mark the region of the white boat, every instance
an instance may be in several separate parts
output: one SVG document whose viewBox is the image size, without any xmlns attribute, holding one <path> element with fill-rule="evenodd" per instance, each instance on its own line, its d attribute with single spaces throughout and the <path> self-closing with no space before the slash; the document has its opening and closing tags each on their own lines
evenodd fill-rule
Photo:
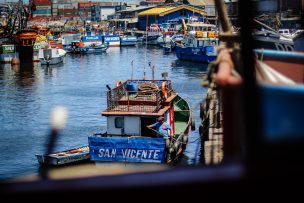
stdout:
<svg viewBox="0 0 304 203">
<path fill-rule="evenodd" d="M 19 58 L 19 54 L 16 50 L 16 45 L 14 44 L 4 44 L 0 45 L 0 63 L 11 63 L 13 58 Z"/>
<path fill-rule="evenodd" d="M 55 65 L 61 63 L 63 63 L 64 58 L 66 54 L 66 51 L 62 49 L 58 48 L 46 48 L 44 49 L 39 49 L 39 54 L 38 54 L 41 65 Z"/>
</svg>

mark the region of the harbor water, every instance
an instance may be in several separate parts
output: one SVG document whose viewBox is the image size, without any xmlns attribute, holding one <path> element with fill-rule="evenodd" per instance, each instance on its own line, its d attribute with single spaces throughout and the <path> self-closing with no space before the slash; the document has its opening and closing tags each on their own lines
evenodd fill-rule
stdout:
<svg viewBox="0 0 304 203">
<path fill-rule="evenodd" d="M 106 53 L 81 55 L 67 55 L 63 64 L 49 67 L 38 64 L 30 65 L 13 66 L 9 64 L 0 64 L 0 164 L 0 180 L 8 179 L 31 174 L 38 174 L 39 166 L 35 154 L 41 154 L 45 152 L 50 131 L 49 116 L 52 108 L 58 106 L 65 106 L 68 110 L 68 119 L 65 127 L 60 133 L 54 151 L 58 151 L 87 144 L 89 134 L 106 131 L 106 118 L 99 115 L 106 107 L 106 84 L 113 88 L 118 80 L 122 81 L 130 79 L 133 74 L 133 79 L 142 79 L 146 72 L 146 79 L 152 79 L 152 66 L 154 66 L 155 79 L 162 79 L 161 73 L 167 72 L 175 90 L 188 101 L 195 117 L 196 129 L 191 132 L 188 145 L 181 163 L 182 165 L 191 166 L 200 164 L 200 142 L 198 128 L 200 123 L 199 112 L 199 105 L 203 100 L 207 90 L 200 84 L 207 68 L 206 64 L 195 63 L 179 61 L 174 53 L 164 54 L 163 49 L 157 46 L 146 47 L 142 44 L 134 47 L 109 48 Z"/>
</svg>

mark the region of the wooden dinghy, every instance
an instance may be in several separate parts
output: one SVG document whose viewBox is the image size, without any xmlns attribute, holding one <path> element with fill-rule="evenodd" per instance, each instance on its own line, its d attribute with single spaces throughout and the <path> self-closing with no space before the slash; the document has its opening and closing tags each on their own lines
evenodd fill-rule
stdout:
<svg viewBox="0 0 304 203">
<path fill-rule="evenodd" d="M 40 165 L 48 165 L 52 166 L 68 164 L 78 162 L 85 161 L 90 159 L 89 148 L 89 146 L 85 145 L 87 146 L 83 146 L 70 149 L 63 151 L 58 152 L 46 155 L 41 155 L 37 154 L 36 157 Z"/>
</svg>

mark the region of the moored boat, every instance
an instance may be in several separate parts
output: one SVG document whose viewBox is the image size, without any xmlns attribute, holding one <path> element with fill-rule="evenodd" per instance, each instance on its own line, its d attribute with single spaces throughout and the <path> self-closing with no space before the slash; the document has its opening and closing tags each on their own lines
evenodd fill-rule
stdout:
<svg viewBox="0 0 304 203">
<path fill-rule="evenodd" d="M 217 55 L 216 53 L 216 49 L 218 45 L 219 41 L 216 34 L 216 25 L 199 22 L 187 23 L 186 34 L 184 40 L 176 45 L 175 50 L 176 55 L 179 60 L 183 60 L 196 62 L 209 63 L 215 60 Z"/>
<path fill-rule="evenodd" d="M 260 49 L 267 49 L 281 51 L 294 51 L 294 43 L 292 39 L 290 37 L 290 39 L 282 37 L 280 34 L 273 31 L 264 29 L 265 30 L 259 31 L 254 31 L 253 34 L 254 44 L 255 48 Z"/>
<path fill-rule="evenodd" d="M 128 162 L 163 163 L 171 163 L 177 160 L 183 153 L 187 145 L 188 135 L 193 128 L 194 124 L 190 108 L 187 102 L 172 88 L 170 80 L 128 80 L 123 83 L 119 81 L 114 89 L 110 89 L 107 93 L 107 109 L 100 114 L 107 117 L 107 132 L 96 134 L 89 136 L 90 160 L 95 161 Z M 154 123 L 158 117 L 164 117 L 165 121 L 171 126 L 170 135 L 170 143 L 166 145 L 166 139 L 158 137 L 158 132 L 146 127 Z"/>
<path fill-rule="evenodd" d="M 51 154 L 46 155 L 36 154 L 36 157 L 40 165 L 51 166 L 63 165 L 72 163 L 84 161 L 88 161 L 90 158 L 89 152 L 89 148 L 86 144 L 85 146 L 77 147 L 71 149 L 53 153 Z"/>
<path fill-rule="evenodd" d="M 109 44 L 109 47 L 119 47 L 121 42 L 120 40 L 120 36 L 116 35 L 105 35 L 104 37 L 103 35 L 104 41 L 104 42 Z"/>
<path fill-rule="evenodd" d="M 132 46 L 136 45 L 138 40 L 136 36 L 121 36 L 120 39 L 120 46 Z"/>
<path fill-rule="evenodd" d="M 71 47 L 69 48 L 69 52 L 72 53 L 98 53 L 105 52 L 109 47 L 109 43 L 107 42 L 105 42 L 105 38 L 102 36 L 83 36 L 81 39 L 81 40 L 72 41 L 71 43 Z"/>
<path fill-rule="evenodd" d="M 15 57 L 19 58 L 19 53 L 17 51 L 17 45 L 15 44 L 4 44 L 0 45 L 0 62 L 3 63 L 11 63 L 13 58 Z"/>
<path fill-rule="evenodd" d="M 63 63 L 65 55 L 66 55 L 66 51 L 62 50 L 64 49 L 54 48 L 46 48 L 42 49 L 39 49 L 39 54 L 38 52 L 39 58 L 41 65 L 55 65 L 61 63 Z"/>
</svg>

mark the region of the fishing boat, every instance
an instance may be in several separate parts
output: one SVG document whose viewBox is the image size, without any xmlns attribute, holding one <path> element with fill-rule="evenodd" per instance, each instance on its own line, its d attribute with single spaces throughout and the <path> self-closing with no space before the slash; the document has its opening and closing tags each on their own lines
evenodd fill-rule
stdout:
<svg viewBox="0 0 304 203">
<path fill-rule="evenodd" d="M 177 43 L 175 50 L 176 55 L 179 60 L 193 61 L 194 62 L 209 63 L 215 60 L 217 55 L 216 50 L 218 46 L 219 41 L 216 32 L 217 27 L 213 24 L 208 24 L 201 22 L 192 22 L 184 26 L 185 32 L 185 38 L 181 43 Z"/>
<path fill-rule="evenodd" d="M 3 63 L 11 63 L 13 58 L 15 57 L 19 58 L 19 53 L 17 51 L 17 45 L 15 44 L 0 44 L 0 62 Z"/>
<path fill-rule="evenodd" d="M 121 36 L 120 39 L 120 46 L 132 46 L 136 45 L 138 40 L 136 36 Z"/>
<path fill-rule="evenodd" d="M 109 47 L 109 43 L 105 41 L 105 40 L 104 36 L 85 36 L 81 37 L 81 40 L 72 41 L 71 43 L 71 47 L 69 48 L 69 52 L 72 53 L 98 53 L 105 52 Z"/>
<path fill-rule="evenodd" d="M 36 154 L 36 157 L 40 165 L 50 166 L 54 166 L 70 164 L 72 163 L 84 161 L 89 161 L 90 157 L 89 150 L 89 148 L 86 144 L 85 146 L 77 147 L 70 149 L 45 155 L 47 154 L 42 155 L 40 154 Z"/>
<path fill-rule="evenodd" d="M 128 80 L 123 83 L 118 81 L 115 88 L 112 89 L 108 87 L 107 96 L 107 109 L 100 114 L 106 117 L 107 121 L 107 128 L 106 132 L 98 133 L 88 137 L 90 152 L 90 160 L 98 162 L 133 162 L 156 163 L 173 163 L 179 159 L 187 145 L 188 139 L 188 135 L 194 128 L 194 122 L 189 105 L 173 88 L 170 80 Z M 164 117 L 165 121 L 171 126 L 170 135 L 170 144 L 166 144 L 166 139 L 158 137 L 158 132 L 146 126 L 155 123 L 158 117 Z"/>
<path fill-rule="evenodd" d="M 171 43 L 167 43 L 163 45 L 162 45 L 164 52 L 164 54 L 167 54 L 172 52 L 175 48 L 175 45 L 172 41 Z"/>
<path fill-rule="evenodd" d="M 298 127 L 302 125 L 301 116 L 304 112 L 302 105 L 304 96 L 304 71 L 303 67 L 304 59 L 304 52 L 291 52 L 271 50 L 265 50 L 257 49 L 255 52 L 259 59 L 260 68 L 257 69 L 257 72 L 259 84 L 258 89 L 260 92 L 261 97 L 262 119 L 264 127 L 263 129 L 263 133 L 268 140 L 282 142 L 287 139 L 299 139 L 303 134 L 303 128 Z"/>
<path fill-rule="evenodd" d="M 40 49 L 38 54 L 41 66 L 42 65 L 54 65 L 58 64 L 63 63 L 65 55 L 66 55 L 66 51 L 62 49 L 57 48 L 53 48 L 49 47 L 48 48 Z"/>
<path fill-rule="evenodd" d="M 71 46 L 69 50 L 69 53 L 78 53 L 82 54 L 93 53 L 98 53 L 107 52 L 105 51 L 109 48 L 109 44 L 100 42 L 92 43 L 88 44 L 84 44 L 84 42 L 80 41 L 72 41 Z"/>
<path fill-rule="evenodd" d="M 255 41 L 254 45 L 256 49 L 263 49 L 261 48 L 267 49 L 281 51 L 294 51 L 294 43 L 292 39 L 291 38 L 283 37 L 280 34 L 270 30 L 264 29 L 262 30 L 256 30 L 252 33 L 253 35 L 254 43 Z"/>
</svg>

